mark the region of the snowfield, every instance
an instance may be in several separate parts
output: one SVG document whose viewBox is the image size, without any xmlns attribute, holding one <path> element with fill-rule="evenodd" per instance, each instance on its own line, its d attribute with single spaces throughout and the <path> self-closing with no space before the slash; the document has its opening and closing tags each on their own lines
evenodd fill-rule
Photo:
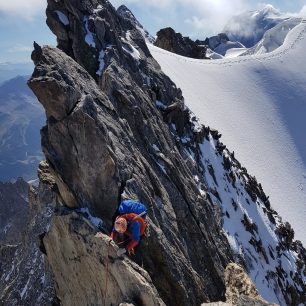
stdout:
<svg viewBox="0 0 306 306">
<path fill-rule="evenodd" d="M 295 238 L 301 240 L 306 246 L 306 233 L 305 229 L 306 211 L 306 62 L 305 54 L 306 46 L 306 21 L 300 18 L 300 23 L 290 30 L 283 43 L 280 47 L 269 53 L 216 60 L 199 60 L 187 58 L 171 53 L 148 44 L 151 53 L 161 66 L 163 71 L 182 89 L 186 104 L 198 117 L 202 123 L 218 129 L 223 136 L 222 140 L 230 150 L 235 152 L 235 156 L 262 185 L 266 194 L 270 196 L 271 205 L 283 217 L 284 221 L 289 221 L 295 231 Z"/>
</svg>

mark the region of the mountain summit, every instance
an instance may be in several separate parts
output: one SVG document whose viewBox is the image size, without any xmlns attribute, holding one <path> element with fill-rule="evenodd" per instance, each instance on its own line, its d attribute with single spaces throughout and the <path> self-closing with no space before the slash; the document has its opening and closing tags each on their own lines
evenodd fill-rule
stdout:
<svg viewBox="0 0 306 306">
<path fill-rule="evenodd" d="M 146 29 L 144 29 L 140 22 L 139 22 L 133 14 L 125 5 L 122 5 L 118 7 L 117 12 L 120 16 L 132 23 L 135 28 L 141 33 L 146 41 L 150 43 L 154 43 L 155 39 Z"/>
<path fill-rule="evenodd" d="M 260 10 L 244 12 L 231 18 L 224 27 L 223 32 L 225 32 L 232 41 L 238 41 L 248 48 L 252 47 L 261 40 L 265 32 L 278 24 L 286 19 L 280 12 L 271 5 L 268 4 Z"/>
</svg>

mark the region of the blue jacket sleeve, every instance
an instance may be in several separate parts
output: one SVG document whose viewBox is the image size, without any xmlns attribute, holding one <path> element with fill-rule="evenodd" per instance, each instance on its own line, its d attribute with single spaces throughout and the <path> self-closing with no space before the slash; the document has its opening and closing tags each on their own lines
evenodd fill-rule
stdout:
<svg viewBox="0 0 306 306">
<path fill-rule="evenodd" d="M 138 222 L 134 222 L 132 225 L 132 240 L 134 240 L 138 242 L 139 242 L 140 238 L 140 223 Z"/>
</svg>

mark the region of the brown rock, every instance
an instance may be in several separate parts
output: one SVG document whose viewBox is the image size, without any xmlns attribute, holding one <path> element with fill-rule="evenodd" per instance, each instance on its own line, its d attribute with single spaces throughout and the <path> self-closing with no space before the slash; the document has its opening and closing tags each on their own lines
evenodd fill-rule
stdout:
<svg viewBox="0 0 306 306">
<path fill-rule="evenodd" d="M 47 255 L 48 260 L 55 276 L 56 286 L 56 293 L 63 306 L 68 305 L 82 306 L 89 305 L 118 305 L 123 301 L 128 301 L 137 305 L 158 306 L 165 305 L 159 296 L 148 273 L 134 263 L 126 256 L 120 258 L 115 254 L 118 248 L 114 243 L 110 243 L 108 236 L 103 235 L 102 238 L 94 237 L 94 233 L 87 223 L 77 216 L 73 216 L 58 217 L 54 218 L 51 230 L 43 240 Z"/>
<path fill-rule="evenodd" d="M 234 305 L 252 305 L 256 306 L 265 305 L 273 305 L 275 304 L 270 304 L 265 301 L 259 294 L 253 282 L 246 273 L 243 268 L 234 263 L 230 263 L 226 268 L 225 272 L 226 292 L 225 294 L 227 303 Z"/>
</svg>

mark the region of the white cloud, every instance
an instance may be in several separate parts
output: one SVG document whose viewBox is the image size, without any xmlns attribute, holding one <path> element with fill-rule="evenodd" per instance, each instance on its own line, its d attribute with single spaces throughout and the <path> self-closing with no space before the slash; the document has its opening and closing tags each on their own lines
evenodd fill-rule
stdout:
<svg viewBox="0 0 306 306">
<path fill-rule="evenodd" d="M 117 7 L 123 4 L 128 6 L 130 4 L 139 4 L 145 6 L 149 6 L 159 8 L 164 8 L 175 4 L 175 0 L 160 0 L 156 1 L 148 0 L 110 0 L 113 6 Z"/>
<path fill-rule="evenodd" d="M 46 7 L 46 0 L 1 0 L 0 3 L 0 13 L 10 16 L 15 16 L 29 20 L 30 20 L 35 16 L 39 14 L 44 14 L 44 10 Z"/>
<path fill-rule="evenodd" d="M 190 13 L 190 18 L 183 20 L 197 30 L 202 30 L 206 32 L 215 31 L 220 31 L 229 18 L 235 14 L 250 8 L 249 4 L 249 0 L 173 0 L 160 0 L 156 1 L 148 0 L 111 0 L 113 5 L 117 6 L 123 3 L 127 5 L 132 4 L 144 6 L 149 6 L 157 8 L 161 7 L 161 14 L 165 15 L 165 8 L 169 8 L 169 10 L 178 12 L 180 18 L 186 9 Z"/>
<path fill-rule="evenodd" d="M 6 51 L 10 53 L 21 52 L 30 52 L 34 49 L 32 47 L 20 44 L 17 44 L 13 46 Z"/>
<path fill-rule="evenodd" d="M 301 12 L 295 13 L 287 13 L 288 17 L 289 16 L 301 17 L 306 18 L 306 5 L 304 5 L 300 11 Z"/>
<path fill-rule="evenodd" d="M 299 16 L 306 17 L 306 5 L 304 6 L 303 7 L 300 12 L 299 14 L 301 15 Z"/>
<path fill-rule="evenodd" d="M 190 18 L 189 18 L 184 21 L 191 25 L 198 30 L 202 30 L 206 32 L 220 32 L 227 21 L 234 15 L 250 8 L 248 2 L 250 1 L 242 0 L 230 0 L 232 1 L 224 0 L 179 0 L 183 5 L 187 5 L 193 8 L 193 11 L 197 13 Z"/>
</svg>

